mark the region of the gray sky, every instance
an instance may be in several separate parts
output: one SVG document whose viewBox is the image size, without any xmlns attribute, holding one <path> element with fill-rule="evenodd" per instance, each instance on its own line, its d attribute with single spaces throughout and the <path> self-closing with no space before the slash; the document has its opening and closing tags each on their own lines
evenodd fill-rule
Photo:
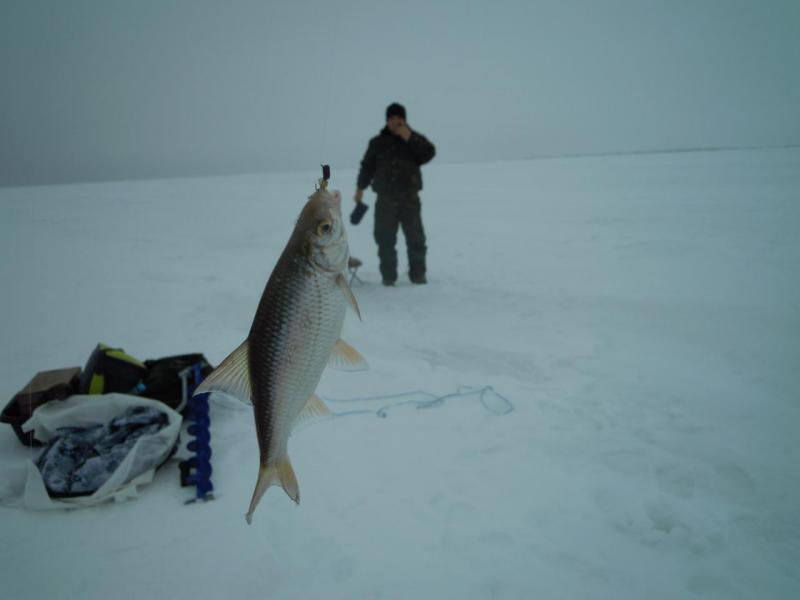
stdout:
<svg viewBox="0 0 800 600">
<path fill-rule="evenodd" d="M 451 1 L 310 0 L 293 2 L 182 0 L 1 0 L 0 9 L 0 185 L 312 169 L 323 161 L 340 168 L 357 166 L 369 138 L 382 127 L 385 105 L 394 100 L 407 105 L 409 123 L 436 143 L 440 162 L 489 161 L 552 155 L 685 148 L 800 144 L 800 2 L 793 0 L 639 0 Z"/>
</svg>

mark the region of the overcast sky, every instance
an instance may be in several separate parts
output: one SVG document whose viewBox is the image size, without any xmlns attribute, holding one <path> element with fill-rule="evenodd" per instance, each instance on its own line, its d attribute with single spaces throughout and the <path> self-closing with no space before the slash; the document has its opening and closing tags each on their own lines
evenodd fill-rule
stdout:
<svg viewBox="0 0 800 600">
<path fill-rule="evenodd" d="M 320 0 L 275 2 L 247 0 L 0 0 L 0 185 L 312 169 L 324 161 L 336 168 L 357 166 L 369 140 L 383 125 L 385 105 L 394 100 L 407 105 L 409 123 L 436 143 L 440 162 L 489 161 L 553 155 L 686 148 L 800 144 L 800 0 L 618 0 L 436 1 Z"/>
</svg>

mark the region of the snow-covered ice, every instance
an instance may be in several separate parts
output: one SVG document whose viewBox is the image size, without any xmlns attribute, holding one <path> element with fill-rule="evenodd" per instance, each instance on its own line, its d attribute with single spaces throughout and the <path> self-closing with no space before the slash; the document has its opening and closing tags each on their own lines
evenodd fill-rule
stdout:
<svg viewBox="0 0 800 600">
<path fill-rule="evenodd" d="M 302 492 L 298 508 L 277 488 L 267 492 L 251 527 L 243 520 L 257 472 L 258 456 L 250 408 L 221 398 L 213 404 L 214 502 L 186 506 L 175 462 L 165 466 L 137 500 L 74 511 L 31 512 L 0 507 L 2 597 L 11 598 L 651 598 L 800 598 L 800 402 L 800 149 L 785 149 L 595 157 L 425 167 L 423 215 L 429 239 L 428 286 L 381 287 L 371 233 L 372 210 L 350 233 L 352 254 L 366 262 L 354 287 L 364 320 L 348 315 L 343 335 L 372 365 L 367 373 L 325 372 L 318 393 L 327 400 L 373 397 L 420 390 L 439 395 L 489 385 L 514 405 L 509 415 L 488 411 L 475 396 L 457 397 L 424 411 L 406 404 L 389 410 L 385 418 L 365 413 L 314 423 L 297 431 L 288 445 Z M 142 359 L 201 350 L 216 364 L 245 337 L 264 285 L 318 174 L 304 173 L 0 189 L 0 327 L 0 397 L 9 399 L 39 370 L 82 365 L 98 342 L 115 345 Z M 35 457 L 3 425 L 0 434 L 0 469 Z M 356 171 L 333 167 L 332 186 L 351 197 Z M 329 404 L 334 411 L 382 407 L 384 400 Z"/>
</svg>

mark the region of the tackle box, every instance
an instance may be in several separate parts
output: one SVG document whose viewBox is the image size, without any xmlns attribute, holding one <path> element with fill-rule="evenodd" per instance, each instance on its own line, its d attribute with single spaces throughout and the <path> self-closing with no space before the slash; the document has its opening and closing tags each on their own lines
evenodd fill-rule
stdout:
<svg viewBox="0 0 800 600">
<path fill-rule="evenodd" d="M 10 424 L 21 443 L 27 446 L 39 446 L 44 445 L 33 437 L 33 432 L 24 432 L 21 427 L 31 416 L 38 407 L 52 400 L 62 400 L 78 392 L 81 372 L 81 367 L 68 368 L 44 371 L 37 373 L 23 389 L 13 397 L 0 414 L 0 422 Z"/>
</svg>

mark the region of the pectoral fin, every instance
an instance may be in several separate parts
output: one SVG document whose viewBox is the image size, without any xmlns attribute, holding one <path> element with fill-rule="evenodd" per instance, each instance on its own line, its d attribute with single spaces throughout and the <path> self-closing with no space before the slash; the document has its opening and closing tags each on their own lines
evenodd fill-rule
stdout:
<svg viewBox="0 0 800 600">
<path fill-rule="evenodd" d="M 246 340 L 235 350 L 198 386 L 193 395 L 211 392 L 221 392 L 234 397 L 246 403 L 252 404 L 248 357 L 248 341 Z"/>
<path fill-rule="evenodd" d="M 335 282 L 346 298 L 360 320 L 362 320 L 359 308 L 355 297 L 344 276 L 340 273 L 336 278 Z"/>
<path fill-rule="evenodd" d="M 357 371 L 366 370 L 369 368 L 366 360 L 362 357 L 358 351 L 344 341 L 339 339 L 334 346 L 328 362 L 328 366 L 335 369 L 345 371 Z"/>
<path fill-rule="evenodd" d="M 296 477 L 288 457 L 286 457 L 276 462 L 274 465 L 261 465 L 259 471 L 257 482 L 246 517 L 247 523 L 251 525 L 253 514 L 260 500 L 269 487 L 273 485 L 281 485 L 286 493 L 295 503 L 299 504 L 299 489 Z"/>
</svg>

